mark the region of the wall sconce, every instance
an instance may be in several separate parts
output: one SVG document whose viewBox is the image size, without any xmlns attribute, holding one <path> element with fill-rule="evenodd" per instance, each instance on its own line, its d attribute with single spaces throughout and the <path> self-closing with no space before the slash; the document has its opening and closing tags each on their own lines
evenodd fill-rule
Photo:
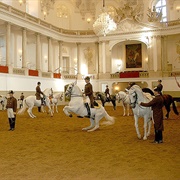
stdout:
<svg viewBox="0 0 180 180">
<path fill-rule="evenodd" d="M 86 20 L 88 24 L 91 22 L 91 18 L 87 18 L 87 20 Z"/>
<path fill-rule="evenodd" d="M 122 66 L 122 60 L 117 60 L 116 62 L 117 70 L 120 71 Z"/>
<path fill-rule="evenodd" d="M 45 63 L 47 63 L 47 59 L 48 59 L 46 54 L 44 57 Z"/>
<path fill-rule="evenodd" d="M 19 59 L 21 62 L 22 58 L 22 50 L 20 49 L 18 51 L 19 55 Z"/>
<path fill-rule="evenodd" d="M 24 2 L 25 5 L 26 1 L 27 0 L 19 0 L 20 7 Z"/>
<path fill-rule="evenodd" d="M 176 6 L 177 13 L 178 12 L 180 11 L 180 6 Z"/>
</svg>

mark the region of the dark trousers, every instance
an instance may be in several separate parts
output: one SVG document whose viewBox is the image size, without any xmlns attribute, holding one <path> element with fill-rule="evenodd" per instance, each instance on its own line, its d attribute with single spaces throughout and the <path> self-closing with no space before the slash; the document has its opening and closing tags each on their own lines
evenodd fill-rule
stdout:
<svg viewBox="0 0 180 180">
<path fill-rule="evenodd" d="M 15 129 L 15 125 L 16 117 L 14 118 L 8 118 L 9 120 L 10 129 Z"/>
<path fill-rule="evenodd" d="M 155 130 L 155 141 L 160 142 L 164 139 L 163 138 L 162 131 L 160 130 Z"/>
</svg>

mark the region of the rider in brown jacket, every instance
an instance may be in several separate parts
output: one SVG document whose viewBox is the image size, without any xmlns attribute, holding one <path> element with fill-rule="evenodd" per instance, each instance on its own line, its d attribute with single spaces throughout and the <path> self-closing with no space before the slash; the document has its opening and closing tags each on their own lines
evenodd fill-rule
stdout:
<svg viewBox="0 0 180 180">
<path fill-rule="evenodd" d="M 90 77 L 88 76 L 84 78 L 86 79 L 85 80 L 86 84 L 84 90 L 84 94 L 89 97 L 91 106 L 91 108 L 94 108 L 94 104 L 93 89 L 92 84 L 90 82 Z M 89 105 L 87 104 L 89 103 L 85 103 L 86 109 L 87 107 L 88 115 L 84 117 L 86 117 L 90 118 L 91 114 Z"/>
</svg>

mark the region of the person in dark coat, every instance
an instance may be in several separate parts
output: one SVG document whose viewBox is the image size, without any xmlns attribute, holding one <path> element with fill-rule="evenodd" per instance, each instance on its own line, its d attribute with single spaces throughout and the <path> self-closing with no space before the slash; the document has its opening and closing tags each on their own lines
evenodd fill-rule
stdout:
<svg viewBox="0 0 180 180">
<path fill-rule="evenodd" d="M 36 92 L 35 97 L 36 95 L 36 100 L 41 100 L 41 105 L 45 105 L 45 103 L 43 99 L 42 97 L 41 99 L 41 93 L 44 97 L 43 91 L 42 93 L 40 86 L 42 85 L 40 84 L 42 83 L 38 82 L 36 88 Z M 38 107 L 38 112 L 41 112 L 41 107 Z"/>
<path fill-rule="evenodd" d="M 105 93 L 108 103 L 111 99 L 109 91 L 108 85 L 106 85 Z"/>
<path fill-rule="evenodd" d="M 164 103 L 163 100 L 164 102 L 162 95 L 161 97 L 160 92 L 158 88 L 157 87 L 155 88 L 154 89 L 155 98 L 154 99 L 147 103 L 140 102 L 139 104 L 142 106 L 148 107 L 152 107 L 153 115 L 154 124 L 155 134 L 155 140 L 152 142 L 157 143 L 162 143 L 163 141 L 163 136 L 162 131 L 164 130 L 163 121 L 163 112 L 162 108 Z"/>
<path fill-rule="evenodd" d="M 90 82 L 90 77 L 88 76 L 84 78 L 86 79 L 85 80 L 86 84 L 84 90 L 85 97 L 86 96 L 88 96 L 90 100 L 91 108 L 94 108 L 94 102 L 93 89 L 92 84 Z M 87 104 L 89 103 L 85 103 L 85 104 L 86 109 L 87 107 L 88 115 L 84 117 L 86 117 L 90 118 L 91 114 L 89 105 Z"/>
<path fill-rule="evenodd" d="M 15 127 L 16 118 L 17 104 L 17 100 L 13 95 L 14 93 L 11 89 L 8 94 L 9 94 L 10 97 L 7 99 L 7 104 L 6 106 L 8 118 L 10 127 L 9 131 L 14 131 Z"/>
<path fill-rule="evenodd" d="M 163 90 L 162 80 L 158 80 L 158 85 L 157 86 L 158 90 L 160 93 L 161 96 L 162 94 L 162 88 Z"/>
<path fill-rule="evenodd" d="M 25 94 L 21 93 L 20 99 L 17 100 L 20 101 L 20 108 L 19 106 L 20 110 L 23 106 L 24 95 Z"/>
</svg>

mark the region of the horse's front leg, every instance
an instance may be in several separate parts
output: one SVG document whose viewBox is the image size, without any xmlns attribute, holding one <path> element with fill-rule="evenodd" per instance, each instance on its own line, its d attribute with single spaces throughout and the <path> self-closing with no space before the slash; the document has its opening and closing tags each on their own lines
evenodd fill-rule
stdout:
<svg viewBox="0 0 180 180">
<path fill-rule="evenodd" d="M 126 106 L 127 110 L 127 116 L 128 116 L 131 114 L 129 113 L 130 109 L 129 111 L 130 107 L 128 103 Z"/>
<path fill-rule="evenodd" d="M 149 120 L 148 125 L 148 129 L 147 136 L 151 135 L 150 134 L 151 126 L 152 122 L 153 121 Z"/>
<path fill-rule="evenodd" d="M 48 107 L 48 112 L 50 112 L 52 118 L 53 116 L 53 114 L 50 104 L 46 106 Z"/>
<path fill-rule="evenodd" d="M 74 108 L 70 106 L 65 106 L 63 109 L 63 111 L 67 116 L 72 117 L 72 114 L 68 112 L 73 112 Z"/>
<path fill-rule="evenodd" d="M 55 107 L 56 107 L 56 111 L 58 114 L 58 106 L 56 102 Z"/>
<path fill-rule="evenodd" d="M 139 131 L 138 120 L 138 116 L 134 115 L 135 125 L 137 136 L 140 140 L 141 139 L 141 135 Z"/>
<path fill-rule="evenodd" d="M 124 111 L 123 116 L 127 115 L 126 114 L 126 111 L 124 103 L 122 104 L 123 108 L 123 113 Z"/>
<path fill-rule="evenodd" d="M 147 140 L 147 129 L 148 121 L 147 117 L 144 117 L 144 135 L 143 140 Z"/>
<path fill-rule="evenodd" d="M 91 130 L 89 129 L 92 129 L 95 125 L 95 120 L 91 118 L 90 119 L 90 124 L 91 122 L 90 126 L 87 127 L 82 129 L 83 131 L 87 131 L 90 132 Z"/>
</svg>

